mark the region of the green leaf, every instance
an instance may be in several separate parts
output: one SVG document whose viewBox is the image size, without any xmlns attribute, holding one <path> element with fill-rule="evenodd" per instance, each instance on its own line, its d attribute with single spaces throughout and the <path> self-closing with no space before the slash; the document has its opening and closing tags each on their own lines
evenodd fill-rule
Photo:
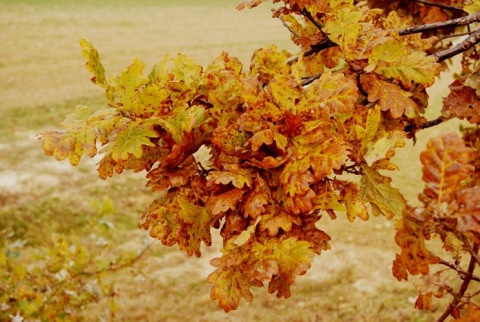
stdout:
<svg viewBox="0 0 480 322">
<path fill-rule="evenodd" d="M 155 118 L 154 122 L 158 124 L 164 128 L 171 135 L 173 139 L 176 143 L 180 143 L 184 141 L 184 136 L 186 132 L 191 132 L 194 128 L 198 128 L 204 122 L 208 121 L 207 116 L 205 112 L 205 108 L 202 106 L 192 106 L 188 108 L 183 107 L 179 107 L 174 115 L 166 118 Z"/>
<path fill-rule="evenodd" d="M 141 158 L 143 154 L 142 146 L 154 146 L 155 144 L 149 139 L 159 137 L 159 134 L 153 129 L 153 125 L 142 121 L 140 118 L 134 121 L 125 118 L 120 121 L 120 130 L 107 148 L 107 151 L 111 153 L 113 160 L 117 162 L 128 160 L 130 153 L 137 158 Z"/>
</svg>

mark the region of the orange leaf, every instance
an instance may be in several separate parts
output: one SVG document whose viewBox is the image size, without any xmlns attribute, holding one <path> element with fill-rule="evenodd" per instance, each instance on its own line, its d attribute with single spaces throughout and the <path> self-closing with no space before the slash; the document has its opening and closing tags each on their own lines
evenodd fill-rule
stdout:
<svg viewBox="0 0 480 322">
<path fill-rule="evenodd" d="M 211 202 L 211 213 L 215 216 L 228 211 L 229 210 L 235 210 L 238 203 L 242 198 L 244 191 L 240 189 L 233 189 L 231 190 L 216 196 L 213 196 L 209 202 Z"/>
<path fill-rule="evenodd" d="M 480 321 L 480 307 L 472 303 L 468 303 L 466 313 L 460 318 L 458 318 L 454 320 L 451 321 L 453 322 L 476 322 Z"/>
<path fill-rule="evenodd" d="M 462 181 L 468 177 L 474 166 L 470 164 L 472 157 L 472 149 L 465 147 L 465 142 L 454 133 L 449 133 L 442 136 L 433 138 L 428 141 L 426 150 L 421 153 L 420 157 L 423 168 L 423 174 L 422 178 L 425 183 L 424 194 L 435 200 L 439 203 L 452 201 L 454 197 L 454 193 Z"/>
<path fill-rule="evenodd" d="M 378 103 L 382 111 L 390 111 L 391 116 L 395 119 L 400 117 L 404 114 L 411 118 L 415 117 L 416 104 L 413 100 L 409 98 L 412 94 L 401 89 L 401 87 L 395 84 L 377 79 L 376 77 L 367 74 L 362 76 L 361 79 L 362 85 L 368 93 L 368 101 L 373 103 L 378 101 Z"/>
<path fill-rule="evenodd" d="M 241 168 L 237 165 L 230 164 L 225 164 L 224 167 L 227 171 L 210 171 L 207 177 L 208 185 L 221 184 L 226 185 L 231 184 L 237 188 L 242 188 L 246 185 L 247 187 L 251 187 L 252 183 L 252 178 L 251 173 L 247 170 Z"/>
</svg>

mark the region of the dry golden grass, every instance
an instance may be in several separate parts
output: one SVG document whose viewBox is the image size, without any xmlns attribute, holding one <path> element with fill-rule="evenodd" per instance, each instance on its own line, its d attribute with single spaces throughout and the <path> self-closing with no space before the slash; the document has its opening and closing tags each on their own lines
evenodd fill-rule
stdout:
<svg viewBox="0 0 480 322">
<path fill-rule="evenodd" d="M 60 197 L 79 193 L 79 183 L 88 186 L 81 191 L 91 197 L 100 191 L 104 195 L 118 195 L 114 199 L 129 210 L 142 208 L 147 197 L 143 191 L 137 198 L 109 189 L 109 183 L 98 182 L 91 162 L 86 161 L 81 164 L 80 171 L 44 158 L 32 133 L 47 123 L 52 126 L 78 103 L 91 102 L 97 104 L 103 92 L 91 84 L 78 45 L 78 38 L 85 38 L 97 46 L 108 75 L 117 74 L 137 56 L 149 66 L 167 53 L 184 53 L 203 64 L 210 62 L 224 49 L 247 64 L 254 49 L 273 43 L 291 50 L 288 33 L 277 20 L 271 19 L 267 5 L 252 11 L 237 12 L 234 8 L 238 0 L 197 2 L 194 6 L 185 1 L 106 1 L 99 5 L 92 1 L 73 1 L 61 6 L 51 1 L 13 1 L 0 2 L 0 98 L 0 115 L 8 131 L 22 130 L 11 138 L 0 140 L 0 157 L 7 162 L 0 169 L 0 181 L 11 180 L 5 187 L 25 194 L 33 185 L 41 193 L 49 193 L 55 185 L 61 188 Z M 121 272 L 111 277 L 115 280 L 119 310 L 115 317 L 119 321 L 428 321 L 439 315 L 415 311 L 412 302 L 416 296 L 411 284 L 397 282 L 391 274 L 391 263 L 397 250 L 393 237 L 393 226 L 383 218 L 373 218 L 367 222 L 348 223 L 344 217 L 334 221 L 324 217 L 319 223 L 332 237 L 332 249 L 318 257 L 307 275 L 299 278 L 290 299 L 277 299 L 264 289 L 255 290 L 254 303 L 242 303 L 238 311 L 224 314 L 209 297 L 209 286 L 204 279 L 213 270 L 208 261 L 218 255 L 220 240 L 216 237 L 216 245 L 205 250 L 203 258 L 188 258 L 175 248 L 166 248 L 158 243 L 140 264 L 143 275 Z M 409 153 L 396 157 L 403 174 L 394 177 L 394 185 L 409 197 L 414 197 L 422 187 L 414 183 L 420 176 L 421 170 L 418 155 L 423 148 L 429 133 L 419 133 L 418 145 Z M 119 248 L 136 248 L 143 233 L 132 227 L 118 231 Z M 86 308 L 86 320 L 93 321 L 103 316 L 103 302 Z M 143 185 L 143 179 L 133 175 L 128 183 Z M 46 117 L 27 118 L 24 113 Z M 113 178 L 113 183 L 118 186 L 121 179 Z M 22 150 L 22 158 L 12 156 Z"/>
</svg>

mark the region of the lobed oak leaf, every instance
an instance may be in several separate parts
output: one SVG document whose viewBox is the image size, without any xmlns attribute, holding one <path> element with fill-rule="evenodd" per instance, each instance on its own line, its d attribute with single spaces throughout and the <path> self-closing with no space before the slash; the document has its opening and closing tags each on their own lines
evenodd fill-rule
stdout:
<svg viewBox="0 0 480 322">
<path fill-rule="evenodd" d="M 470 163 L 472 159 L 472 150 L 465 146 L 465 142 L 454 133 L 448 133 L 448 134 L 430 139 L 427 144 L 426 150 L 421 153 L 420 158 L 423 168 L 423 174 L 422 179 L 425 183 L 424 194 L 433 199 L 439 204 L 443 202 L 449 202 L 453 200 L 455 192 L 463 180 L 466 179 L 473 170 L 473 166 Z"/>
<path fill-rule="evenodd" d="M 339 72 L 333 73 L 329 70 L 324 72 L 320 78 L 311 83 L 304 93 L 304 99 L 299 103 L 298 112 L 304 112 L 323 115 L 322 110 L 325 110 L 328 115 L 346 114 L 352 112 L 359 95 L 356 83 L 350 78 Z"/>
<path fill-rule="evenodd" d="M 191 156 L 180 165 L 176 167 L 168 168 L 164 167 L 161 163 L 156 169 L 150 171 L 146 176 L 148 180 L 146 186 L 150 188 L 152 192 L 161 191 L 173 187 L 177 188 L 185 185 L 189 183 L 192 177 L 196 174 L 198 170 L 198 166 L 193 156 Z"/>
<path fill-rule="evenodd" d="M 137 90 L 150 82 L 149 78 L 144 75 L 144 70 L 145 66 L 143 62 L 142 62 L 137 59 L 135 59 L 131 65 L 116 78 L 114 80 L 115 94 L 116 92 L 118 96 L 119 110 L 126 113 L 130 113 L 135 114 L 135 110 L 139 107 L 136 103 L 137 99 Z"/>
<path fill-rule="evenodd" d="M 96 141 L 100 134 L 97 130 L 95 122 L 91 120 L 90 111 L 86 106 L 76 106 L 76 112 L 68 116 L 66 120 L 62 123 L 62 127 L 66 130 L 62 131 L 44 131 L 38 135 L 38 139 L 43 140 L 43 148 L 46 155 L 55 157 L 59 162 L 69 157 L 70 163 L 74 166 L 78 165 L 83 154 L 93 157 L 97 154 Z"/>
<path fill-rule="evenodd" d="M 398 223 L 397 232 L 395 236 L 395 240 L 397 244 L 401 249 L 401 253 L 396 255 L 392 268 L 392 273 L 399 281 L 403 279 L 408 280 L 408 273 L 415 275 L 422 274 L 424 275 L 429 273 L 429 265 L 438 263 L 441 259 L 426 249 L 425 240 L 429 235 L 423 230 L 428 230 L 428 224 L 424 219 L 420 220 L 415 219 L 411 216 L 422 209 L 409 208 L 406 211 L 403 220 Z"/>
<path fill-rule="evenodd" d="M 154 118 L 153 121 L 161 126 L 171 135 L 173 139 L 176 143 L 180 143 L 184 141 L 186 132 L 192 132 L 194 128 L 198 128 L 202 124 L 205 122 L 208 122 L 208 117 L 203 106 L 197 106 L 199 105 L 186 108 L 182 107 L 177 109 L 174 115 L 164 118 Z"/>
<path fill-rule="evenodd" d="M 326 211 L 332 219 L 336 219 L 336 212 L 340 212 L 342 213 L 346 211 L 345 206 L 341 203 L 341 198 L 336 192 L 330 184 L 324 183 L 318 186 L 318 189 L 316 189 L 316 195 L 313 201 L 314 205 L 314 209 L 317 210 Z M 336 179 L 334 182 L 338 182 Z"/>
<path fill-rule="evenodd" d="M 413 83 L 424 85 L 426 87 L 431 86 L 434 82 L 436 77 L 440 71 L 440 65 L 436 63 L 436 58 L 428 56 L 422 51 L 414 51 L 394 62 L 388 62 L 380 61 L 377 66 L 375 72 L 384 76 L 387 78 L 392 78 L 401 82 L 406 89 L 410 89 Z"/>
<path fill-rule="evenodd" d="M 310 165 L 307 158 L 303 158 L 305 159 L 299 161 L 293 160 L 289 161 L 284 167 L 281 172 L 279 178 L 283 193 L 292 197 L 296 195 L 305 195 L 310 189 L 310 184 L 314 182 L 314 178 L 312 173 L 308 169 Z"/>
<path fill-rule="evenodd" d="M 334 11 L 334 12 L 327 15 L 324 26 L 322 29 L 334 43 L 338 44 L 347 58 L 350 57 L 349 53 L 353 52 L 359 36 L 361 28 L 362 13 L 353 9 L 351 6 L 346 6 Z"/>
<path fill-rule="evenodd" d="M 360 196 L 360 192 L 359 188 L 357 184 L 352 182 L 347 182 L 344 186 L 341 192 L 342 201 L 345 204 L 347 217 L 348 220 L 353 223 L 357 217 L 365 221 L 369 219 L 368 211 L 365 205 Z"/>
<path fill-rule="evenodd" d="M 276 147 L 281 150 L 285 151 L 288 141 L 286 137 L 280 134 L 273 126 L 268 129 L 262 130 L 257 132 L 247 141 L 245 145 L 250 145 L 253 152 L 254 151 L 258 151 L 263 144 L 267 145 L 271 145 L 275 142 Z"/>
<path fill-rule="evenodd" d="M 214 216 L 227 212 L 229 210 L 236 210 L 237 205 L 242 199 L 244 191 L 240 189 L 232 189 L 219 195 L 213 196 L 211 197 L 209 202 L 211 211 Z"/>
<path fill-rule="evenodd" d="M 402 217 L 404 211 L 406 206 L 406 203 L 402 195 L 399 190 L 391 186 L 391 178 L 382 175 L 377 171 L 371 168 L 366 164 L 362 164 L 361 167 L 363 171 L 363 175 L 360 184 L 360 196 L 364 199 L 372 204 L 372 207 L 376 207 L 376 210 L 380 211 L 386 218 L 390 219 L 394 218 L 397 220 Z"/>
<path fill-rule="evenodd" d="M 113 105 L 114 103 L 114 95 L 115 89 L 108 83 L 105 75 L 105 71 L 100 59 L 98 52 L 91 43 L 84 39 L 80 39 L 81 52 L 83 56 L 87 59 L 86 67 L 93 75 L 91 82 L 105 89 L 105 95 L 109 103 Z"/>
<path fill-rule="evenodd" d="M 117 161 L 113 160 L 111 153 L 106 153 L 98 164 L 97 170 L 100 178 L 104 180 L 109 177 L 112 177 L 114 171 L 119 174 L 123 172 L 123 170 L 132 170 L 135 172 L 146 171 L 150 171 L 155 163 L 159 160 L 163 159 L 169 151 L 167 149 L 156 146 L 146 146 L 142 146 L 143 152 L 141 158 L 136 158 L 133 154 L 129 154 L 128 160 Z M 151 178 L 153 182 L 148 186 L 152 188 L 152 191 L 159 191 L 169 186 L 168 182 L 163 182 L 167 185 L 163 188 L 161 188 L 163 179 L 168 180 L 165 178 L 153 175 L 156 177 Z M 173 175 L 176 176 L 178 180 L 178 174 Z M 177 181 L 175 178 L 173 181 Z"/>
<path fill-rule="evenodd" d="M 291 230 L 293 222 L 298 225 L 302 224 L 298 216 L 293 217 L 286 212 L 280 209 L 276 208 L 264 215 L 262 215 L 262 221 L 260 222 L 259 229 L 262 232 L 267 232 L 267 236 L 273 237 L 279 234 L 280 229 L 285 232 L 289 232 Z"/>
<path fill-rule="evenodd" d="M 272 169 L 280 167 L 282 165 L 289 160 L 290 156 L 291 155 L 284 155 L 286 156 L 282 156 L 276 157 L 268 156 L 264 158 L 260 161 L 256 159 L 252 159 L 246 162 L 246 164 L 254 166 L 263 169 Z"/>
<path fill-rule="evenodd" d="M 228 267 L 219 267 L 207 277 L 207 282 L 212 283 L 211 296 L 210 294 L 212 300 L 219 300 L 219 306 L 226 312 L 237 309 L 241 298 L 242 298 L 249 302 L 253 301 L 253 295 L 250 290 L 253 284 L 245 273 L 237 266 L 230 266 Z"/>
<path fill-rule="evenodd" d="M 293 78 L 289 75 L 280 75 L 282 74 L 273 76 L 268 86 L 268 90 L 277 106 L 283 111 L 294 112 L 296 108 L 295 106 L 297 102 L 301 96 L 302 92 L 300 84 Z"/>
<path fill-rule="evenodd" d="M 476 90 L 469 86 L 466 86 L 462 80 L 456 80 L 449 86 L 450 90 L 449 94 L 443 101 L 442 114 L 446 117 L 450 117 L 454 116 L 461 119 L 465 119 L 474 124 L 480 124 L 480 97 L 477 95 Z"/>
<path fill-rule="evenodd" d="M 289 232 L 290 236 L 296 236 L 299 240 L 303 240 L 311 243 L 311 248 L 316 254 L 320 255 L 322 251 L 326 251 L 330 249 L 329 241 L 331 240 L 331 237 L 322 230 L 317 227 L 317 224 L 321 216 L 315 213 L 311 213 L 307 215 L 301 216 L 301 221 L 300 225 L 295 222 L 292 226 L 292 230 Z"/>
<path fill-rule="evenodd" d="M 111 153 L 112 159 L 117 162 L 128 160 L 130 154 L 136 157 L 137 159 L 142 157 L 143 153 L 143 146 L 153 146 L 156 144 L 151 141 L 151 138 L 156 138 L 160 135 L 153 129 L 153 125 L 142 121 L 142 119 L 138 119 L 134 121 L 126 118 L 123 118 L 118 126 L 119 130 L 111 141 L 111 142 L 105 150 Z"/>
<path fill-rule="evenodd" d="M 395 119 L 399 118 L 404 115 L 404 114 L 410 118 L 415 117 L 416 103 L 410 98 L 412 94 L 401 89 L 401 87 L 395 84 L 380 80 L 373 76 L 367 74 L 361 75 L 361 82 L 368 94 L 368 101 L 372 103 L 378 102 L 379 105 L 382 111 L 390 111 L 390 115 Z"/>
<path fill-rule="evenodd" d="M 203 69 L 201 65 L 197 65 L 193 59 L 189 58 L 183 54 L 178 54 L 176 58 L 172 59 L 173 67 L 171 71 L 175 78 L 175 82 L 180 82 L 191 88 L 195 88 L 201 80 L 201 75 Z"/>
<path fill-rule="evenodd" d="M 246 185 L 247 187 L 251 187 L 253 182 L 252 175 L 248 170 L 239 167 L 239 166 L 231 164 L 224 164 L 225 171 L 210 171 L 207 177 L 208 185 L 221 184 L 225 185 L 232 184 L 234 187 L 242 189 Z"/>
<path fill-rule="evenodd" d="M 285 52 L 279 52 L 277 45 L 272 45 L 265 49 L 263 48 L 256 51 L 253 55 L 251 62 L 249 75 L 252 77 L 258 77 L 259 81 L 267 85 L 275 76 L 280 77 L 277 75 L 289 75 L 290 71 L 290 67 L 286 63 L 287 57 L 290 55 Z"/>
<path fill-rule="evenodd" d="M 255 222 L 247 227 L 247 229 L 242 231 L 233 241 L 234 245 L 239 246 L 241 246 L 247 243 L 248 241 L 255 233 L 256 228 L 258 224 L 261 220 L 263 216 L 258 216 Z"/>
<path fill-rule="evenodd" d="M 269 204 L 270 197 L 266 191 L 256 191 L 250 195 L 246 201 L 244 207 L 244 215 L 249 217 L 256 218 L 265 212 L 265 206 Z"/>
<path fill-rule="evenodd" d="M 325 141 L 320 144 L 311 147 L 312 151 L 309 159 L 315 179 L 319 181 L 322 180 L 333 172 L 333 170 L 339 170 L 348 160 L 350 153 L 350 146 L 346 142 L 339 140 L 334 141 Z"/>
<path fill-rule="evenodd" d="M 364 157 L 365 162 L 374 169 L 378 169 L 393 170 L 397 169 L 395 165 L 389 162 L 389 159 L 395 155 L 395 150 L 396 148 L 405 146 L 406 133 L 403 131 L 394 130 L 396 131 L 391 131 L 382 136 L 369 147 L 367 152 Z"/>
<path fill-rule="evenodd" d="M 305 274 L 311 265 L 311 260 L 315 253 L 311 248 L 312 244 L 310 242 L 299 240 L 295 237 L 291 237 L 281 241 L 271 240 L 265 241 L 265 245 L 267 249 L 273 251 L 269 258 L 277 262 L 278 268 L 278 274 L 274 275 L 270 281 L 268 289 L 271 294 L 277 292 L 277 297 L 283 297 L 287 298 L 291 295 L 290 290 L 290 286 L 294 283 L 296 276 Z"/>
</svg>

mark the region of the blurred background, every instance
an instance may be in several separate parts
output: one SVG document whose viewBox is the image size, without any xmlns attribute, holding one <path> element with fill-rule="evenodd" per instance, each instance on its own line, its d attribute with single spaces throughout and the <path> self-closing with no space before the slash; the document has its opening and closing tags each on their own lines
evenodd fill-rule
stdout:
<svg viewBox="0 0 480 322">
<path fill-rule="evenodd" d="M 280 21 L 272 18 L 268 2 L 253 10 L 235 11 L 238 0 L 101 0 L 1 0 L 0 8 L 0 267 L 0 320 L 31 319 L 106 321 L 429 321 L 441 312 L 442 306 L 434 305 L 434 313 L 427 313 L 413 309 L 416 293 L 411 283 L 398 283 L 390 272 L 396 249 L 393 226 L 385 218 L 372 218 L 367 222 L 349 223 L 343 216 L 334 221 L 323 217 L 321 226 L 332 238 L 332 249 L 316 258 L 308 274 L 297 279 L 290 299 L 278 299 L 264 288 L 254 290 L 254 303 L 241 302 L 239 310 L 225 314 L 209 296 L 210 286 L 204 281 L 213 268 L 208 262 L 219 255 L 222 240 L 214 238 L 214 246 L 205 249 L 201 258 L 189 258 L 176 247 L 165 247 L 137 228 L 138 215 L 154 196 L 145 187 L 144 174 L 125 174 L 103 181 L 96 176 L 96 160 L 84 159 L 75 169 L 67 161 L 57 162 L 44 154 L 36 135 L 39 131 L 57 129 L 61 121 L 79 105 L 87 105 L 94 109 L 106 106 L 102 90 L 92 84 L 78 42 L 83 37 L 97 47 L 108 77 L 116 76 L 136 57 L 145 62 L 148 68 L 167 54 L 183 53 L 205 66 L 223 51 L 240 58 L 247 69 L 253 50 L 273 44 L 295 53 L 289 34 Z M 403 173 L 394 177 L 393 185 L 413 199 L 423 187 L 411 183 L 422 176 L 418 155 L 425 145 L 426 132 L 420 134 L 412 153 L 400 155 L 396 161 Z M 439 89 L 432 89 L 432 115 L 438 113 L 441 97 Z"/>
</svg>

